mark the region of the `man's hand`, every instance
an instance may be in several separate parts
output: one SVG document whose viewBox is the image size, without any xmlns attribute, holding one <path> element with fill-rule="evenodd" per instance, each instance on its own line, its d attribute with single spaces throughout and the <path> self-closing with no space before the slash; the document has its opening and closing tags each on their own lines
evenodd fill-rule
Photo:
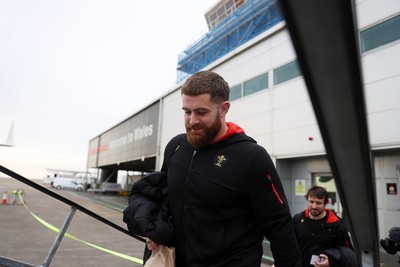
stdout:
<svg viewBox="0 0 400 267">
<path fill-rule="evenodd" d="M 146 242 L 147 248 L 151 251 L 157 251 L 159 247 L 159 244 L 147 238 L 146 237 Z"/>
<path fill-rule="evenodd" d="M 315 261 L 315 266 L 320 267 L 329 267 L 330 265 L 329 266 L 329 261 L 328 256 L 324 254 L 320 254 L 319 257 L 320 257 L 320 261 L 316 262 Z"/>
</svg>

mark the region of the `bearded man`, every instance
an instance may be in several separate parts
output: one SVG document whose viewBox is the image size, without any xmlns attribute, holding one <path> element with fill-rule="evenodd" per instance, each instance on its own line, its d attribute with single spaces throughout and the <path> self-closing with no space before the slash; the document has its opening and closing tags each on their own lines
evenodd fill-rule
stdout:
<svg viewBox="0 0 400 267">
<path fill-rule="evenodd" d="M 319 267 L 331 267 L 338 266 L 343 267 L 347 266 L 356 267 L 359 263 L 351 263 L 356 261 L 348 231 L 343 222 L 334 212 L 326 208 L 329 198 L 328 192 L 323 187 L 314 185 L 310 188 L 305 196 L 307 200 L 307 209 L 300 213 L 296 214 L 293 218 L 297 238 L 302 255 L 303 261 L 302 267 L 316 266 Z M 339 264 L 339 258 L 347 260 L 349 265 Z"/>
<path fill-rule="evenodd" d="M 245 134 L 242 128 L 231 122 L 226 122 L 226 116 L 230 108 L 228 83 L 217 73 L 210 71 L 199 71 L 186 80 L 181 89 L 182 104 L 186 133 L 175 136 L 166 146 L 163 165 L 161 171 L 166 173 L 169 207 L 171 214 L 174 231 L 173 243 L 176 248 L 176 267 L 260 267 L 263 251 L 262 244 L 265 236 L 270 242 L 276 267 L 301 267 L 300 251 L 296 241 L 292 219 L 283 187 L 274 165 L 267 151 L 253 139 Z M 148 250 L 156 251 L 159 244 L 171 244 L 170 240 L 154 239 L 147 244 Z"/>
</svg>

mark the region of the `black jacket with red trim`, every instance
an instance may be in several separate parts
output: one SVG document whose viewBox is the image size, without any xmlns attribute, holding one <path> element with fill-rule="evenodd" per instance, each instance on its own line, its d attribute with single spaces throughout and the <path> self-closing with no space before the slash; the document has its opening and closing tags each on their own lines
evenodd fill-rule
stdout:
<svg viewBox="0 0 400 267">
<path fill-rule="evenodd" d="M 175 229 L 176 261 L 176 267 L 260 267 L 263 250 L 262 243 L 265 236 L 270 242 L 276 267 L 286 267 L 301 266 L 301 258 L 294 231 L 293 223 L 283 188 L 279 177 L 272 161 L 266 150 L 245 134 L 241 128 L 234 124 L 230 123 L 228 133 L 217 141 L 201 149 L 195 150 L 189 144 L 184 134 L 177 136 L 170 141 L 165 150 L 165 158 L 169 159 L 164 162 L 162 170 L 167 172 L 169 199 Z"/>
<path fill-rule="evenodd" d="M 318 255 L 325 252 L 326 250 L 343 246 L 352 249 L 349 233 L 343 222 L 335 213 L 328 209 L 326 209 L 327 215 L 320 220 L 312 220 L 309 216 L 309 209 L 295 215 L 293 218 L 297 240 L 300 248 L 303 260 L 303 267 L 314 266 L 310 265 L 311 255 Z"/>
</svg>

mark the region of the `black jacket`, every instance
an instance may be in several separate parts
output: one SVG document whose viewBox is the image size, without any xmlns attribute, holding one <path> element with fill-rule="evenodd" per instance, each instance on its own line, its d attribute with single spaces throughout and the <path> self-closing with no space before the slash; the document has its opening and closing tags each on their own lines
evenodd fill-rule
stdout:
<svg viewBox="0 0 400 267">
<path fill-rule="evenodd" d="M 169 211 L 167 198 L 168 198 L 166 181 L 166 173 L 160 172 L 153 172 L 134 183 L 129 198 L 129 205 L 123 212 L 123 220 L 127 225 L 129 231 L 134 234 L 149 238 L 157 243 L 168 246 L 172 246 L 174 236 L 171 216 Z"/>
<path fill-rule="evenodd" d="M 289 209 L 282 185 L 272 161 L 266 150 L 260 146 L 251 138 L 244 134 L 238 125 L 230 124 L 228 134 L 221 140 L 196 151 L 189 144 L 185 135 L 179 135 L 172 139 L 165 149 L 166 155 L 162 170 L 167 172 L 171 212 L 175 229 L 176 267 L 259 267 L 261 263 L 263 238 L 266 237 L 270 242 L 276 267 L 301 266 L 300 252 L 296 242 L 293 224 Z"/>
<path fill-rule="evenodd" d="M 297 214 L 293 218 L 297 238 L 303 259 L 303 267 L 309 267 L 312 254 L 313 255 L 318 255 L 322 253 L 326 254 L 325 250 L 336 248 L 340 246 L 348 248 L 352 250 L 352 247 L 349 235 L 347 229 L 340 218 L 336 216 L 333 212 L 326 208 L 327 216 L 319 221 L 317 228 L 315 228 L 313 222 L 317 222 L 309 218 L 309 211 L 307 210 Z M 331 257 L 329 257 L 330 261 L 331 263 Z"/>
<path fill-rule="evenodd" d="M 351 248 L 343 246 L 339 246 L 337 247 L 328 249 L 324 251 L 324 255 L 325 253 L 329 258 L 329 263 L 330 267 L 358 267 L 361 265 L 360 264 L 355 253 Z"/>
</svg>

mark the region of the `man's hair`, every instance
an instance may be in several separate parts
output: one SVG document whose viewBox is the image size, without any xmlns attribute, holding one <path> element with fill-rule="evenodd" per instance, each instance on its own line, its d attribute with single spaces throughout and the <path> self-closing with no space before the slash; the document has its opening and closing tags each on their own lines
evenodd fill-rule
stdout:
<svg viewBox="0 0 400 267">
<path fill-rule="evenodd" d="M 328 194 L 328 193 L 324 187 L 314 185 L 310 188 L 305 196 L 305 197 L 307 201 L 309 196 L 315 197 L 319 199 L 324 199 L 324 202 L 325 206 L 328 202 L 329 195 Z"/>
<path fill-rule="evenodd" d="M 194 74 L 186 80 L 181 89 L 181 95 L 196 96 L 203 94 L 211 94 L 211 101 L 215 103 L 220 103 L 224 101 L 229 101 L 229 95 L 230 91 L 228 83 L 219 75 L 217 73 L 210 71 L 201 71 Z"/>
</svg>

